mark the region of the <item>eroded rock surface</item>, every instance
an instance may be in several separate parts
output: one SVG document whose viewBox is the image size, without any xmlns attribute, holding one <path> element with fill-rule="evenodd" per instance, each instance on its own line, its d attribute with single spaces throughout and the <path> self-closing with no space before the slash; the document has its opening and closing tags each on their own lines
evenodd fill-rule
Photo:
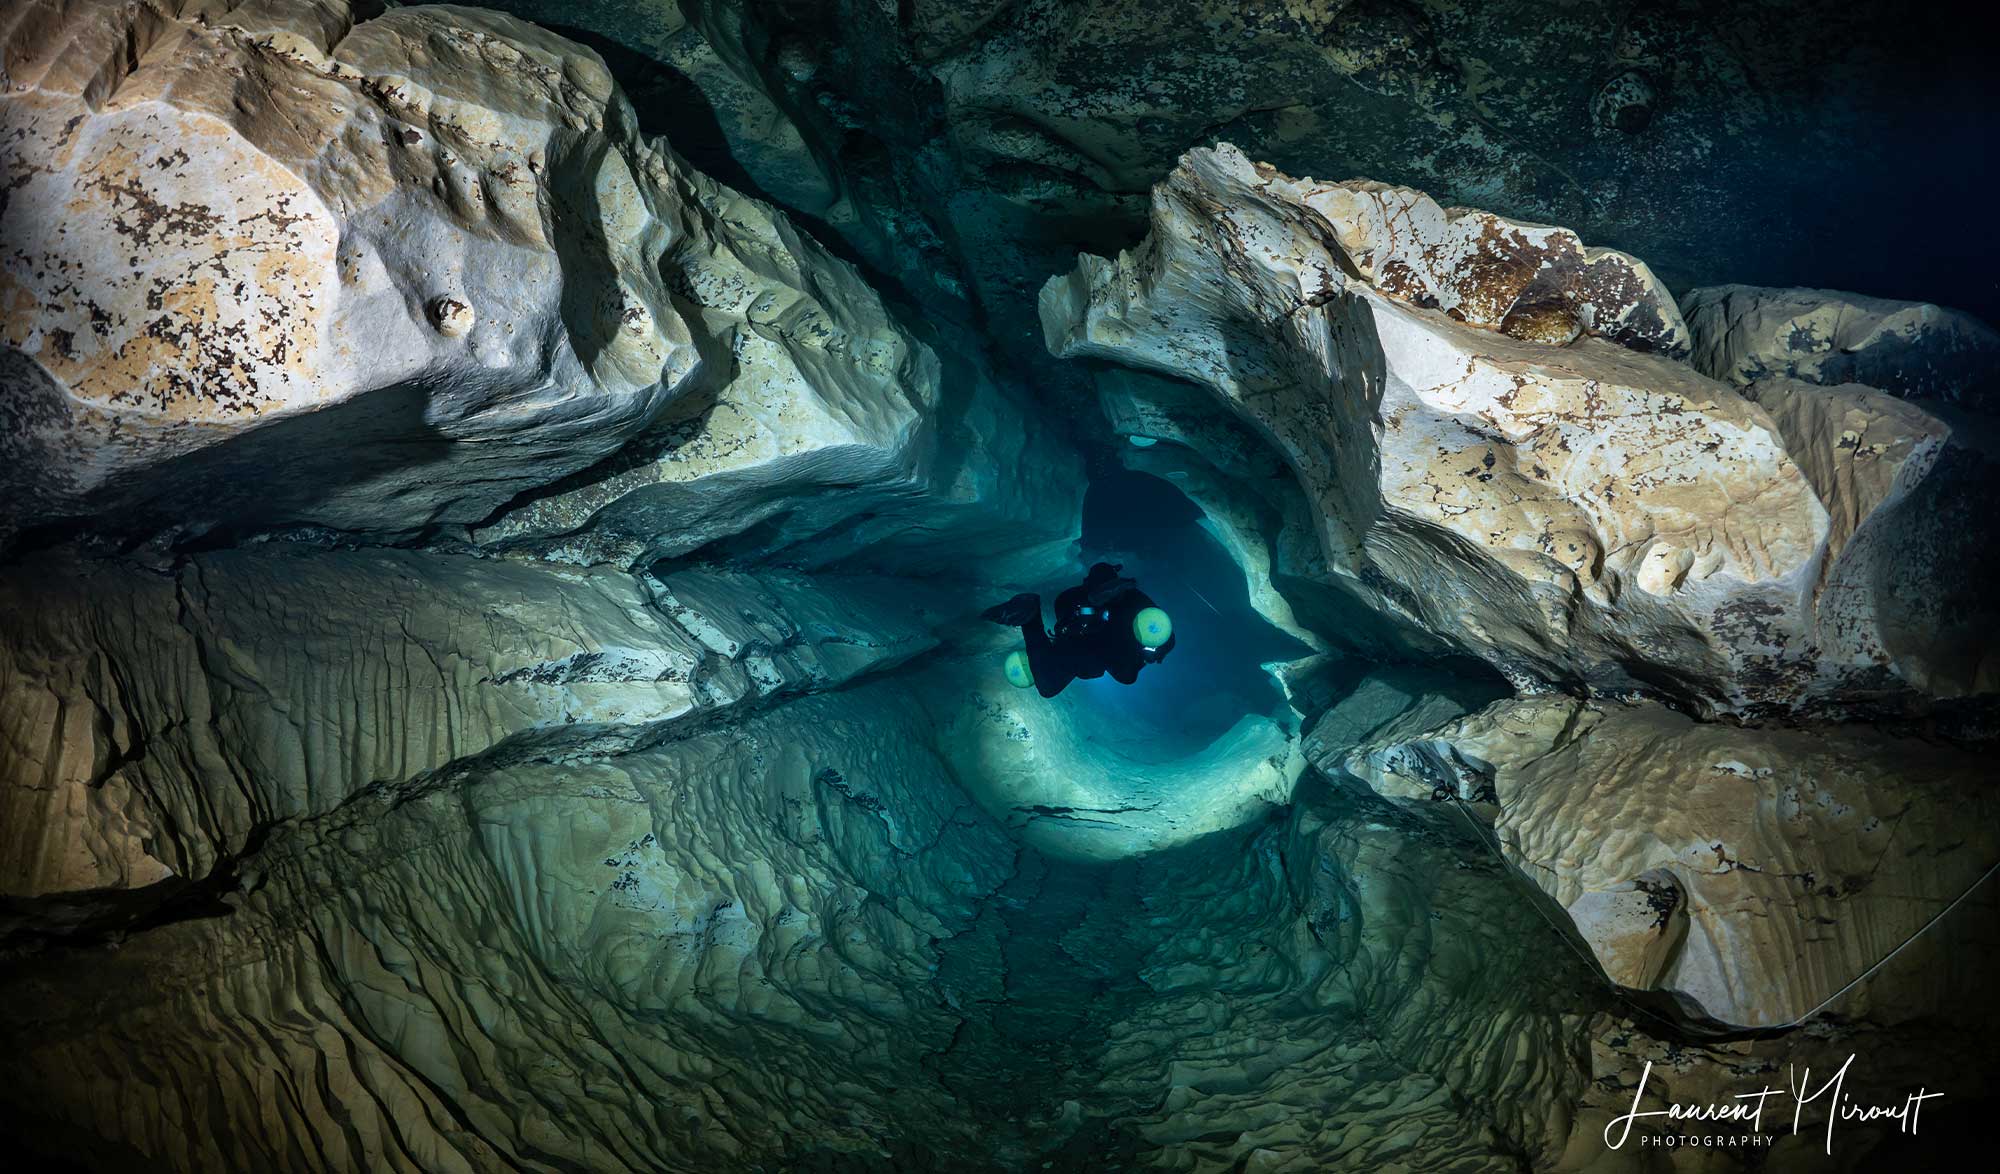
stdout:
<svg viewBox="0 0 2000 1174">
<path fill-rule="evenodd" d="M 0 224 L 7 377 L 7 530 L 77 516 L 136 514 L 197 529 L 252 518 L 394 532 L 482 518 L 516 491 L 609 454 L 682 391 L 699 355 L 662 270 L 662 255 L 684 234 L 682 206 L 644 178 L 652 158 L 601 61 L 554 36 L 497 14 L 396 12 L 356 27 L 341 3 L 299 10 L 296 20 L 113 5 L 13 7 L 3 25 L 11 83 L 0 109 L 11 192 Z M 274 488 L 263 473 L 280 464 L 290 476 Z"/>
<path fill-rule="evenodd" d="M 1748 729 L 1691 720 L 1654 704 L 1621 705 L 1552 698 L 1505 701 L 1414 736 L 1393 731 L 1328 764 L 1405 803 L 1461 802 L 1490 822 L 1508 859 L 1570 913 L 1614 980 L 1681 993 L 1723 1022 L 1755 1026 L 1793 1023 L 1847 986 L 1973 885 L 2000 854 L 1987 811 L 1992 799 L 1980 755 L 1866 728 Z M 1949 1006 L 1955 966 L 1924 941 L 1934 973 L 1847 994 L 1841 1011 L 1895 1019 Z M 1996 898 L 1974 894 L 1984 909 Z"/>
<path fill-rule="evenodd" d="M 1647 258 L 1674 289 L 1731 281 L 1909 291 L 1992 316 L 1995 244 L 1978 234 L 1937 232 L 1938 210 L 1978 206 L 1990 181 L 1966 146 L 1982 139 L 1990 70 L 1960 11 L 1866 0 L 1813 14 L 1775 0 L 1716 11 L 1688 4 L 1550 6 L 1528 0 L 1376 0 L 1250 5 L 1228 0 L 1048 4 L 929 0 L 890 7 L 868 0 L 775 4 L 749 0 L 493 0 L 528 19 L 583 30 L 667 106 L 698 90 L 715 113 L 672 132 L 711 174 L 808 212 L 905 297 L 938 316 L 977 316 L 1009 345 L 1035 337 L 1034 286 L 1080 251 L 1109 254 L 1143 234 L 1148 190 L 1187 148 L 1229 140 L 1293 173 L 1381 179 L 1578 233 Z M 1047 363 L 1038 381 L 1076 379 Z"/>
<path fill-rule="evenodd" d="M 610 762 L 504 768 L 410 797 L 372 796 L 276 830 L 229 916 L 171 924 L 108 958 L 55 955 L 37 972 L 8 978 L 9 1020 L 10 1071 L 34 1077 L 44 1099 L 97 1138 L 82 1150 L 94 1162 L 151 1155 L 185 1169 L 267 1169 L 304 1162 L 335 1168 L 499 1170 L 565 1164 L 608 1170 L 748 1168 L 813 1161 L 881 1162 L 891 1153 L 968 1147 L 979 1127 L 924 1069 L 926 1055 L 946 1048 L 958 1019 L 931 985 L 937 942 L 965 929 L 982 897 L 1007 877 L 1013 850 L 926 750 L 910 697 L 896 687 L 815 699 Z M 885 1090 L 879 1104 L 854 1096 L 860 1089 Z M 135 1061 L 155 1078 L 129 1079 Z"/>
<path fill-rule="evenodd" d="M 1485 120 L 1557 91 L 1598 140 L 1658 128 L 1677 185 L 1703 104 L 1665 84 L 1656 14 L 1636 14 L 1607 69 L 1526 79 L 1472 60 L 1454 98 L 1454 39 L 1518 7 L 1228 6 L 565 4 L 546 11 L 677 64 L 684 79 L 613 62 L 648 100 L 635 112 L 594 52 L 516 21 L 463 8 L 144 2 L 17 5 L 0 18 L 10 88 L 0 96 L 0 543 L 0 1135 L 97 1168 L 488 1170 L 1658 1169 L 1688 1154 L 1607 1150 L 1602 1131 L 1654 1062 L 1647 1098 L 1720 1101 L 1796 1061 L 1827 1068 L 1865 1048 L 1870 1093 L 1961 1072 L 1969 1104 L 1993 1049 L 1991 895 L 1976 896 L 1853 991 L 1843 986 L 1944 908 L 1998 851 L 1980 751 L 1960 745 L 1994 684 L 1980 528 L 1992 441 L 1937 373 L 1989 353 L 1968 320 L 1878 306 L 1864 332 L 1749 370 L 1777 294 L 1676 306 L 1645 263 L 1557 228 L 1442 204 L 1408 187 L 1294 180 L 1226 150 L 1195 153 L 1158 191 L 1149 243 L 1048 287 L 1051 340 L 1128 366 L 1045 365 L 1033 396 L 1009 369 L 1048 256 L 1119 244 L 1165 160 L 1224 125 L 1312 144 L 1406 141 L 1374 119 L 1320 119 L 1326 91 L 1415 94 L 1440 176 L 1520 155 Z M 985 603 L 1074 578 L 1083 437 L 1096 458 L 1178 484 L 1243 577 L 1249 606 L 1314 651 L 1270 670 L 1283 692 L 1213 739 L 1003 685 Z M 1235 72 L 1239 51 L 1282 64 L 1302 88 L 1269 106 Z M 1837 995 L 1836 1014 L 1767 1038 L 1716 1038 L 1709 1022 L 1783 1024 Z M 1756 726 L 1866 706 L 1935 724 Z M 1506 176 L 1493 207 L 1538 209 L 1537 160 Z M 894 116 L 853 107 L 857 92 L 895 95 Z M 1833 1164 L 1881 1168 L 1865 1145 Z"/>
<path fill-rule="evenodd" d="M 1149 917 L 1122 921 L 1116 901 L 1064 943 L 1089 961 L 1116 959 L 1120 940 L 1145 943 L 1136 970 L 1149 995 L 1106 1026 L 1098 1091 L 1078 1107 L 1085 1120 L 1108 1115 L 1131 1130 L 1135 1164 L 1145 1166 L 1261 1164 L 1285 1172 L 1422 1161 L 1478 1170 L 1505 1170 L 1519 1153 L 1543 1159 L 1562 1148 L 1562 1127 L 1527 1106 L 1573 1095 L 1584 1073 L 1567 1056 L 1581 1040 L 1582 1022 L 1561 1009 L 1581 992 L 1579 969 L 1562 961 L 1544 923 L 1507 890 L 1495 864 L 1443 827 L 1396 813 L 1368 797 L 1307 782 L 1291 814 L 1248 839 L 1222 838 L 1136 862 L 1129 883 Z M 1511 960 L 1538 953 L 1542 981 L 1524 986 L 1503 981 Z"/>
<path fill-rule="evenodd" d="M 1309 179 L 1298 198 L 1331 226 L 1341 256 L 1363 280 L 1388 297 L 1525 340 L 1565 345 L 1585 332 L 1642 351 L 1684 358 L 1690 346 L 1687 330 L 1668 292 L 1641 261 L 1611 249 L 1586 248 L 1569 229 L 1523 223 L 1473 209 L 1445 209 L 1423 192 L 1369 181 L 1314 187 Z"/>
<path fill-rule="evenodd" d="M 149 574 L 130 564 L 46 561 L 19 569 L 5 586 L 11 623 L 0 663 L 5 727 L 0 753 L 7 848 L 0 890 L 13 897 L 126 886 L 173 875 L 198 878 L 276 821 L 323 814 L 365 792 L 411 793 L 524 757 L 551 760 L 630 749 L 747 701 L 828 688 L 909 658 L 936 643 L 902 586 L 780 573 L 679 572 L 646 582 L 618 571 L 556 568 L 394 551 L 336 552 L 275 545 L 197 557 L 171 576 Z"/>
<path fill-rule="evenodd" d="M 584 561 L 641 566 L 797 513 L 760 543 L 777 548 L 859 519 L 873 528 L 817 554 L 824 561 L 945 529 L 945 514 L 986 543 L 1058 544 L 1073 511 L 1069 455 L 1040 442 L 1003 467 L 992 446 L 1024 429 L 1018 401 L 987 387 L 977 362 L 954 361 L 958 385 L 946 392 L 937 356 L 890 318 L 872 289 L 777 213 L 689 170 L 660 140 L 648 140 L 596 54 L 512 18 L 468 9 L 402 9 L 356 24 L 343 3 L 301 10 L 294 21 L 102 5 L 78 13 L 40 2 L 22 7 L 4 25 L 12 85 L 0 106 L 11 197 L 1 216 L 6 394 L 4 532 L 80 520 L 139 534 L 298 525 L 402 535 L 471 528 L 478 541 Z"/>
<path fill-rule="evenodd" d="M 1047 344 L 1058 355 L 1108 358 L 1203 384 L 1280 450 L 1312 500 L 1331 579 L 1372 606 L 1487 660 L 1515 680 L 1659 690 L 1707 711 L 1776 712 L 1933 688 L 1931 664 L 1889 652 L 1893 594 L 1922 594 L 1928 559 L 1874 568 L 1860 602 L 1826 587 L 1841 541 L 1899 498 L 1898 475 L 1918 478 L 1940 429 L 1921 413 L 1878 415 L 1866 454 L 1836 440 L 1800 450 L 1760 404 L 1672 359 L 1686 336 L 1671 302 L 1639 261 L 1579 248 L 1572 237 L 1471 212 L 1447 215 L 1414 193 L 1290 178 L 1227 147 L 1191 152 L 1155 192 L 1152 235 L 1115 261 L 1092 257 L 1042 291 Z"/>
<path fill-rule="evenodd" d="M 1045 430 L 1030 428 L 1025 404 L 991 380 L 976 356 L 940 356 L 893 320 L 872 288 L 774 210 L 729 190 L 662 154 L 651 177 L 690 213 L 668 259 L 674 291 L 692 308 L 708 361 L 693 393 L 607 463 L 514 504 L 471 532 L 477 543 L 565 560 L 641 566 L 744 534 L 732 555 L 784 553 L 789 562 L 826 563 L 857 555 L 912 571 L 936 570 L 975 553 L 986 558 L 1018 548 L 1066 546 L 1075 510 L 1075 460 Z M 1058 555 L 1048 550 L 1026 555 L 1021 574 L 1050 569 Z"/>
<path fill-rule="evenodd" d="M 1727 285 L 1689 290 L 1679 303 L 1695 339 L 1691 361 L 1707 375 L 1742 386 L 1773 377 L 1786 377 L 1817 385 L 1864 384 L 1904 397 L 1990 405 L 1996 367 L 2000 367 L 2000 333 L 1971 315 L 1927 303 L 1897 301 L 1835 291 Z"/>
<path fill-rule="evenodd" d="M 1984 585 L 1991 582 L 2000 562 L 1980 502 L 2000 483 L 2000 451 L 1991 443 L 1993 424 L 1981 416 L 1914 404 L 1858 383 L 1820 387 L 1779 375 L 1751 382 L 1743 394 L 1769 413 L 1778 432 L 1828 513 L 1827 565 L 1815 586 L 1814 613 L 1822 655 L 1847 654 L 1857 669 L 1872 664 L 1887 670 L 1875 686 L 1887 692 L 1900 680 L 1936 697 L 1955 698 L 1991 692 L 2000 687 L 1995 608 Z"/>
</svg>

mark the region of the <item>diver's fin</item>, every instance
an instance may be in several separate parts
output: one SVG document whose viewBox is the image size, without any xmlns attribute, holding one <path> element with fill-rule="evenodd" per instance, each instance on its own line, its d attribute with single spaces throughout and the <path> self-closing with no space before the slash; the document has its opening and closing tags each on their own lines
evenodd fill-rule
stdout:
<svg viewBox="0 0 2000 1174">
<path fill-rule="evenodd" d="M 1009 626 L 1019 626 L 1042 619 L 1040 597 L 1034 593 L 1022 593 L 981 613 L 983 619 Z"/>
</svg>

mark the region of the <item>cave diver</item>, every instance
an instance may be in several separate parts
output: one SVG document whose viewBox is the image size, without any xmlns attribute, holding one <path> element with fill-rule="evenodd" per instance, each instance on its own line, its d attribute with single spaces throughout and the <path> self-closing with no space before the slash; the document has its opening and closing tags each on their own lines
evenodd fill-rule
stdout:
<svg viewBox="0 0 2000 1174">
<path fill-rule="evenodd" d="M 1171 620 L 1129 577 L 1121 576 L 1122 564 L 1093 564 L 1083 582 L 1060 593 L 1055 600 L 1056 625 L 1053 637 L 1043 627 L 1040 595 L 1025 592 L 982 613 L 984 619 L 1021 629 L 1026 648 L 1009 653 L 1003 666 L 1011 685 L 1035 688 L 1043 697 L 1054 698 L 1073 680 L 1096 678 L 1108 672 L 1119 684 L 1133 684 L 1144 665 L 1157 663 L 1175 646 Z"/>
</svg>

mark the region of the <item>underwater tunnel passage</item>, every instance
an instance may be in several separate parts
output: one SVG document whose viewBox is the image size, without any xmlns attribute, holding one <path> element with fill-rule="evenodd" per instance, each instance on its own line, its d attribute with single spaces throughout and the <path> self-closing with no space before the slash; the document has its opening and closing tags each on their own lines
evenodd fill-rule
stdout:
<svg viewBox="0 0 2000 1174">
<path fill-rule="evenodd" d="M 1093 737 L 1137 761 L 1163 761 L 1198 752 L 1248 715 L 1269 715 L 1284 705 L 1282 694 L 1262 665 L 1309 655 L 1308 646 L 1270 623 L 1251 606 L 1245 573 L 1204 527 L 1202 509 L 1165 478 L 1120 469 L 1095 476 L 1084 496 L 1081 561 L 1118 563 L 1172 617 L 1175 645 L 1170 655 L 1144 669 L 1132 685 L 1122 685 L 1107 676 L 1078 681 L 1069 688 L 1079 699 L 1078 715 L 1090 721 Z"/>
<path fill-rule="evenodd" d="M 2000 331 L 1925 299 L 1993 284 L 1970 242 L 1985 192 L 1867 144 L 1869 133 L 1957 126 L 1992 105 L 1930 86 L 1945 38 L 1890 12 L 1684 5 L 1382 4 L 1179 6 L 488 0 L 503 9 L 330 0 L 215 6 L 70 0 L 2 20 L 1 282 L 18 285 L 0 350 L 0 1144 L 62 1169 L 688 1172 L 1550 1170 L 1736 1162 L 1648 1129 L 1614 1156 L 1603 1128 L 1646 1090 L 1672 1104 L 1722 1104 L 1775 1071 L 1852 1069 L 1855 1102 L 1890 1104 L 1931 1080 L 1946 1114 L 1994 1091 L 1996 885 L 1971 874 L 1999 855 L 1987 485 Z M 1008 594 L 1069 588 L 1098 560 L 1120 563 L 1179 630 L 1165 661 L 1041 697 L 1001 671 L 1026 634 L 974 618 Z M 1901 284 L 1857 291 L 1689 283 L 1837 279 L 1847 268 L 1772 269 L 1787 249 L 1856 256 Z M 1841 1169 L 1933 1168 L 1897 1129 L 1840 1123 Z M 1807 1127 L 1749 1167 L 1827 1169 Z M 1742 1032 L 1720 1040 L 1646 1011 L 1680 999 Z"/>
<path fill-rule="evenodd" d="M 1299 716 L 1264 665 L 1297 660 L 1313 651 L 1251 608 L 1246 572 L 1204 526 L 1203 511 L 1168 480 L 1144 474 L 1118 472 L 1094 478 L 1085 493 L 1078 566 L 1040 585 L 1045 598 L 1083 579 L 1082 565 L 1111 561 L 1172 616 L 1176 643 L 1161 662 L 1145 666 L 1130 686 L 1106 677 L 1078 680 L 1047 699 L 1008 675 L 1004 665 L 1022 636 L 1003 627 L 988 628 L 988 652 L 937 663 L 921 671 L 940 731 L 940 750 L 961 786 L 1019 840 L 1052 859 L 1112 861 L 1143 855 L 1244 825 L 1287 804 L 1304 767 Z"/>
</svg>

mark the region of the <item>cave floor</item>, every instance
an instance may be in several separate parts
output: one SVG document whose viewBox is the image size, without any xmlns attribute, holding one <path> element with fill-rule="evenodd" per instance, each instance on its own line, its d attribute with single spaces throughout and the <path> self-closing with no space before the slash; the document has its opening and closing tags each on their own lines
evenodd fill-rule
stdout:
<svg viewBox="0 0 2000 1174">
<path fill-rule="evenodd" d="M 973 929 L 943 945 L 939 984 L 946 986 L 997 962 L 997 982 L 988 970 L 984 996 L 962 1005 L 964 1024 L 948 1050 L 932 1058 L 939 1081 L 975 1111 L 990 1116 L 997 1134 L 1011 1137 L 1014 1156 L 1046 1169 L 1114 1169 L 1121 1149 L 1109 1122 L 1121 1106 L 1106 1103 L 1094 1085 L 1102 1051 L 1110 1041 L 1112 1026 L 1152 993 L 1140 972 L 1147 956 L 1168 931 L 1150 927 L 1140 868 L 1135 863 L 1095 864 L 1049 859 L 1023 848 L 1013 878 L 992 898 Z"/>
</svg>

